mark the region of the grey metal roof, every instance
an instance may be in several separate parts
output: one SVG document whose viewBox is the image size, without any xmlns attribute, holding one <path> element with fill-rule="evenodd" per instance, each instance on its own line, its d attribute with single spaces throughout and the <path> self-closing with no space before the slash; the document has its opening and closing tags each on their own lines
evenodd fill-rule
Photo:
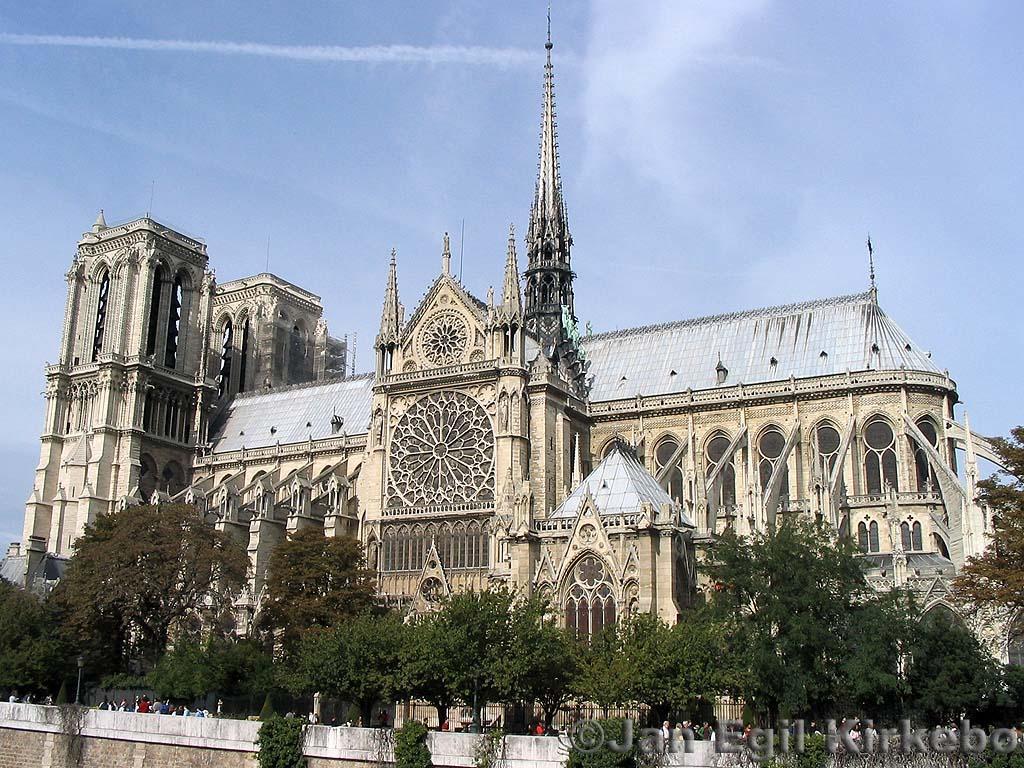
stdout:
<svg viewBox="0 0 1024 768">
<path fill-rule="evenodd" d="M 694 319 L 594 335 L 583 339 L 594 379 L 590 396 L 595 401 L 714 388 L 718 385 L 716 369 L 720 359 L 728 373 L 724 385 L 747 384 L 867 370 L 913 370 L 941 373 L 926 351 L 916 345 L 879 307 L 871 291 L 866 293 Z"/>
<path fill-rule="evenodd" d="M 279 442 L 283 445 L 325 438 L 332 436 L 331 421 L 335 413 L 344 420 L 343 430 L 349 434 L 361 434 L 367 432 L 371 412 L 373 375 L 367 374 L 338 381 L 290 387 L 270 392 L 236 397 L 229 406 L 229 410 L 213 438 L 214 452 L 218 453 L 238 450 L 243 447 L 251 449 L 272 446 Z"/>
<path fill-rule="evenodd" d="M 674 508 L 678 506 L 640 462 L 632 452 L 617 444 L 587 477 L 552 513 L 552 518 L 572 518 L 578 514 L 588 493 L 602 515 L 608 515 L 639 512 L 643 503 L 650 503 L 656 510 L 668 505 Z M 684 512 L 680 511 L 680 522 L 685 525 L 693 526 Z"/>
<path fill-rule="evenodd" d="M 906 552 L 907 568 L 912 571 L 916 570 L 921 571 L 923 575 L 954 575 L 955 567 L 951 560 L 933 552 Z M 885 569 L 892 570 L 893 553 L 871 553 L 861 555 L 867 568 L 874 571 Z"/>
</svg>

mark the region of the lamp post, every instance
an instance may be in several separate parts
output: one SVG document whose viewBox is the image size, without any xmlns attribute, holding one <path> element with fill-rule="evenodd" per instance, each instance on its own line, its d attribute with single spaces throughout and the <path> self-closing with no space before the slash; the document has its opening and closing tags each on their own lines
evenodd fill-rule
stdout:
<svg viewBox="0 0 1024 768">
<path fill-rule="evenodd" d="M 80 697 L 82 673 L 84 666 L 84 657 L 80 654 L 77 658 L 77 670 L 78 668 L 75 702 L 76 705 L 80 703 Z"/>
</svg>

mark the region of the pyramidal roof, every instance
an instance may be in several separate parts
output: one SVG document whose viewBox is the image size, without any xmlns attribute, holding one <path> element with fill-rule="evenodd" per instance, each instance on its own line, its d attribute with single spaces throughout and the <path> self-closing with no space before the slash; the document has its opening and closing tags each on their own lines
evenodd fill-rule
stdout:
<svg viewBox="0 0 1024 768">
<path fill-rule="evenodd" d="M 587 496 L 591 497 L 601 515 L 610 515 L 639 512 L 643 504 L 648 503 L 656 510 L 666 505 L 679 507 L 640 462 L 630 449 L 617 442 L 602 461 L 584 480 L 552 513 L 552 518 L 571 518 L 578 515 Z M 693 526 L 684 511 L 680 511 L 680 521 L 683 525 Z"/>
</svg>

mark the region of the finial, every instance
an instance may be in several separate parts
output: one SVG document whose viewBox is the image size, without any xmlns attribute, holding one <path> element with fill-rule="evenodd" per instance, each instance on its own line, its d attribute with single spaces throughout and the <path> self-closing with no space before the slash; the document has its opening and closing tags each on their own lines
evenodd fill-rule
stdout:
<svg viewBox="0 0 1024 768">
<path fill-rule="evenodd" d="M 514 222 L 510 222 L 509 233 L 509 240 L 514 241 L 515 236 L 514 227 Z"/>
<path fill-rule="evenodd" d="M 396 262 L 397 250 L 393 247 L 391 250 L 390 257 L 390 262 L 393 266 Z"/>
<path fill-rule="evenodd" d="M 97 218 L 92 228 L 92 232 L 98 232 L 103 230 L 107 228 L 104 215 L 104 210 L 101 208 L 99 211 Z"/>
<path fill-rule="evenodd" d="M 443 241 L 442 266 L 442 273 L 445 275 L 450 275 L 450 268 L 451 256 L 449 235 L 445 231 Z"/>
<path fill-rule="evenodd" d="M 489 286 L 487 293 L 487 303 L 489 308 L 493 309 L 494 305 L 494 291 L 493 286 Z"/>
<path fill-rule="evenodd" d="M 551 38 L 551 7 L 549 3 L 547 11 L 547 39 L 545 47 L 549 52 L 553 46 Z"/>
</svg>

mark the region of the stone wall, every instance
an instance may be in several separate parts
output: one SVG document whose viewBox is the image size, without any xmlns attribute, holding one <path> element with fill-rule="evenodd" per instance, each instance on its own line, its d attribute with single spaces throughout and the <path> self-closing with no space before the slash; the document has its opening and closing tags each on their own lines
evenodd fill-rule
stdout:
<svg viewBox="0 0 1024 768">
<path fill-rule="evenodd" d="M 79 768 L 137 768 L 141 766 L 180 766 L 184 768 L 256 768 L 255 741 L 261 723 L 226 719 L 180 717 L 87 710 L 81 723 Z M 71 768 L 75 763 L 69 756 L 70 739 L 62 725 L 58 708 L 23 704 L 0 703 L 0 768 Z M 308 728 L 304 750 L 311 768 L 371 768 L 392 763 L 392 732 L 374 729 L 315 726 Z M 505 741 L 505 768 L 562 768 L 567 758 L 566 748 L 560 738 L 510 735 Z M 473 766 L 473 751 L 480 737 L 464 733 L 430 732 L 428 745 L 437 768 L 468 768 Z M 682 766 L 704 766 L 712 764 L 712 743 L 697 742 L 693 753 L 673 755 L 668 764 Z"/>
</svg>

